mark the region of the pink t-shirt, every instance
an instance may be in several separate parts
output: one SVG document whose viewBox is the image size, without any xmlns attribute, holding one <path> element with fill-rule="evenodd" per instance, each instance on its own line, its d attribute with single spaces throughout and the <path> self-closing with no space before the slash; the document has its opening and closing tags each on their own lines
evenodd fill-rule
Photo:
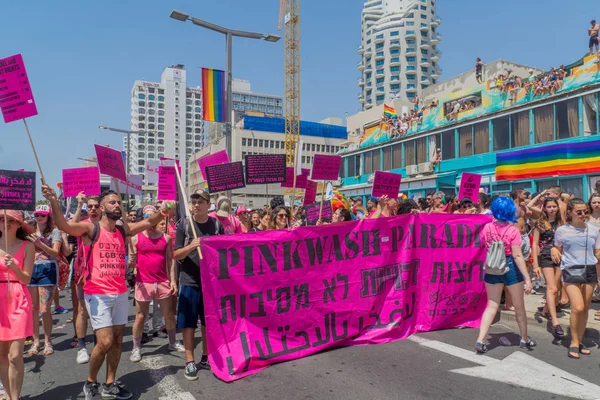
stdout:
<svg viewBox="0 0 600 400">
<path fill-rule="evenodd" d="M 155 239 L 148 238 L 144 233 L 137 234 L 137 274 L 136 281 L 145 283 L 168 282 L 166 259 L 167 249 L 167 241 L 164 234 Z"/>
<path fill-rule="evenodd" d="M 124 238 L 117 228 L 115 232 L 111 232 L 100 226 L 99 236 L 97 241 L 94 245 L 90 259 L 91 278 L 84 283 L 84 293 L 89 295 L 122 294 L 127 292 L 126 279 L 126 248 Z M 88 248 L 83 255 L 87 257 Z"/>
<path fill-rule="evenodd" d="M 236 217 L 230 215 L 229 217 L 224 218 L 217 216 L 216 212 L 213 212 L 208 215 L 219 220 L 224 228 L 224 232 L 226 235 L 231 234 L 243 233 L 242 230 L 242 225 Z"/>
<path fill-rule="evenodd" d="M 521 236 L 518 228 L 508 223 L 499 223 L 495 221 L 485 225 L 481 232 L 481 239 L 485 244 L 488 249 L 493 241 L 502 240 L 504 243 L 505 255 L 510 256 L 512 255 L 512 246 L 521 246 L 522 242 Z"/>
</svg>

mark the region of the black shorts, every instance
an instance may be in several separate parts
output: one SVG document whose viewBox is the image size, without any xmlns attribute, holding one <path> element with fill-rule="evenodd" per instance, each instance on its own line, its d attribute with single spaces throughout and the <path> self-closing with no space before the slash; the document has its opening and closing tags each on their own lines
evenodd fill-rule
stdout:
<svg viewBox="0 0 600 400">
<path fill-rule="evenodd" d="M 542 252 L 539 254 L 538 259 L 538 263 L 541 268 L 553 268 L 561 266 L 559 265 L 561 264 L 556 264 L 552 259 L 550 251 L 545 251 L 545 249 L 542 249 Z"/>
<path fill-rule="evenodd" d="M 598 36 L 592 36 L 594 37 L 590 37 L 589 42 L 589 47 L 591 48 L 595 46 L 598 46 Z"/>
<path fill-rule="evenodd" d="M 567 267 L 562 271 L 562 281 L 568 283 L 583 284 L 581 283 L 590 284 L 596 284 L 598 280 L 596 265 L 592 265 Z M 584 267 L 584 270 L 581 275 L 577 275 L 571 274 L 566 270 L 573 270 L 577 267 Z"/>
<path fill-rule="evenodd" d="M 190 328 L 197 328 L 197 323 L 199 319 L 202 326 L 206 326 L 205 321 L 205 314 L 204 309 L 203 296 L 201 288 L 186 286 L 181 286 L 179 289 L 178 308 L 177 313 L 177 329 Z"/>
</svg>

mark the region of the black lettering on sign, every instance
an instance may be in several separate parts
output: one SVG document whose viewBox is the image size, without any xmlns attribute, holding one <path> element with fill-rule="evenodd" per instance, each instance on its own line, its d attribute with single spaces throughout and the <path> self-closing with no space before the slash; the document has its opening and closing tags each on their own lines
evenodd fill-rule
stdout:
<svg viewBox="0 0 600 400">
<path fill-rule="evenodd" d="M 286 154 L 265 155 L 246 155 L 245 158 L 246 182 L 248 185 L 255 184 L 262 184 L 281 183 L 286 182 Z"/>
</svg>

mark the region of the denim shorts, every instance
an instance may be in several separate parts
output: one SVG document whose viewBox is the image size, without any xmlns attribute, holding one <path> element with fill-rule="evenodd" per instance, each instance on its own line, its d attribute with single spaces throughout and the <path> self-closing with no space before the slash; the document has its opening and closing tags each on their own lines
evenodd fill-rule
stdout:
<svg viewBox="0 0 600 400">
<path fill-rule="evenodd" d="M 523 276 L 517 267 L 512 256 L 506 256 L 506 263 L 509 268 L 509 271 L 502 275 L 497 275 L 485 274 L 484 278 L 484 282 L 490 284 L 503 284 L 507 286 L 512 286 L 512 285 L 524 282 L 524 278 Z"/>
<path fill-rule="evenodd" d="M 40 287 L 55 286 L 57 285 L 58 275 L 58 263 L 54 260 L 40 260 L 34 262 L 34 266 L 32 276 L 30 282 L 27 286 L 36 286 Z"/>
</svg>

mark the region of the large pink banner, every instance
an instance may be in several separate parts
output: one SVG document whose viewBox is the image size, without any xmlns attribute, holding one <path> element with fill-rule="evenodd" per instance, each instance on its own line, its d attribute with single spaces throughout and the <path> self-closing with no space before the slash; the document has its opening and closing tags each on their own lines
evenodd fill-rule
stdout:
<svg viewBox="0 0 600 400">
<path fill-rule="evenodd" d="M 312 227 L 206 238 L 202 242 L 203 259 L 201 269 L 207 329 L 209 358 L 213 372 L 223 381 L 232 381 L 257 372 L 272 364 L 307 356 L 332 347 L 384 343 L 405 338 L 415 333 L 462 326 L 478 327 L 486 302 L 483 274 L 485 250 L 479 236 L 482 227 L 492 220 L 488 216 L 425 215 L 409 215 Z"/>
</svg>

